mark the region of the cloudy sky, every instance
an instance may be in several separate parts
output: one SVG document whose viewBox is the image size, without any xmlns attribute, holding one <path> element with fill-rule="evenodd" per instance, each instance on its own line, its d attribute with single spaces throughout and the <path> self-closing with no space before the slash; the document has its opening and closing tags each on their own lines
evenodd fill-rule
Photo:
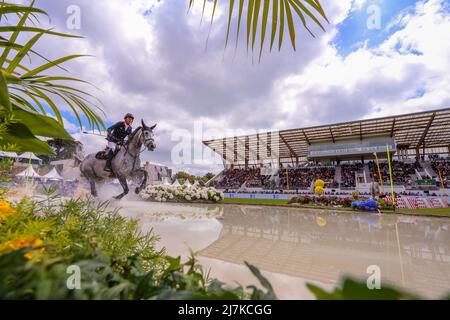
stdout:
<svg viewBox="0 0 450 320">
<path fill-rule="evenodd" d="M 196 173 L 218 169 L 193 160 L 194 152 L 187 163 L 181 163 L 172 156 L 181 140 L 201 149 L 201 140 L 212 134 L 221 137 L 259 130 L 284 129 L 441 108 L 450 106 L 450 0 L 354 0 L 322 1 L 330 21 L 325 33 L 317 31 L 314 39 L 298 27 L 297 52 L 292 50 L 287 36 L 280 52 L 264 53 L 260 64 L 241 44 L 235 53 L 233 44 L 224 52 L 227 12 L 226 1 L 220 1 L 206 51 L 205 47 L 209 26 L 208 18 L 200 25 L 202 1 L 197 1 L 193 10 L 187 15 L 188 0 L 37 0 L 37 6 L 44 8 L 52 18 L 50 24 L 60 31 L 67 31 L 84 36 L 83 40 L 57 41 L 49 36 L 40 46 L 41 51 L 54 58 L 68 54 L 81 53 L 94 55 L 69 64 L 71 74 L 94 83 L 100 90 L 91 90 L 104 104 L 107 125 L 120 120 L 126 112 L 133 112 L 138 120 L 142 118 L 149 124 L 159 123 L 156 131 L 157 149 L 152 153 L 146 153 L 143 158 Z M 100 137 L 81 134 L 71 113 L 64 112 L 67 127 L 74 136 L 84 142 L 88 152 L 104 148 L 104 140 Z M 77 5 L 81 12 L 80 30 L 67 30 L 67 22 L 73 5 Z M 379 29 L 374 19 L 378 9 L 380 13 Z M 208 1 L 206 17 L 212 9 Z"/>
</svg>

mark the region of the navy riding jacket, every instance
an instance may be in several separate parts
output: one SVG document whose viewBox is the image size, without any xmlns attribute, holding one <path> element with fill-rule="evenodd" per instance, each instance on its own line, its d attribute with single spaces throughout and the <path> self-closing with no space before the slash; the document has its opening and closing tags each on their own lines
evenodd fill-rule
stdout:
<svg viewBox="0 0 450 320">
<path fill-rule="evenodd" d="M 108 135 L 109 136 L 105 139 L 111 142 L 118 143 L 123 142 L 126 137 L 130 134 L 131 134 L 132 130 L 131 126 L 127 126 L 129 127 L 127 129 L 124 121 L 120 121 L 115 124 L 107 129 Z"/>
</svg>

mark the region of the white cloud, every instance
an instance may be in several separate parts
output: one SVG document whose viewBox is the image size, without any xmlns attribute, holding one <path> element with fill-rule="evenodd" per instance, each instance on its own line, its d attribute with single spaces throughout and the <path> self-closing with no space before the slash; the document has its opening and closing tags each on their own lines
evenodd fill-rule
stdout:
<svg viewBox="0 0 450 320">
<path fill-rule="evenodd" d="M 278 93 L 280 93 L 281 107 L 292 120 L 287 122 L 294 126 L 316 124 L 367 117 L 382 116 L 450 106 L 450 94 L 447 88 L 450 81 L 450 64 L 448 60 L 450 49 L 450 17 L 443 8 L 444 2 L 439 0 L 431 0 L 418 3 L 415 14 L 409 16 L 407 20 L 403 20 L 404 28 L 396 32 L 377 48 L 361 48 L 345 57 L 341 57 L 335 48 L 329 46 L 300 74 L 288 77 L 279 83 Z M 414 97 L 417 91 L 423 91 L 423 96 Z M 301 120 L 294 121 L 296 115 L 301 115 Z"/>
<path fill-rule="evenodd" d="M 187 1 L 184 5 L 177 1 L 61 0 L 44 0 L 39 3 L 46 8 L 59 30 L 65 31 L 66 8 L 70 4 L 78 4 L 82 10 L 82 29 L 78 32 L 87 38 L 81 41 L 68 40 L 55 51 L 54 43 L 45 42 L 40 51 L 53 57 L 80 52 L 94 54 L 96 58 L 88 58 L 69 64 L 72 73 L 97 85 L 102 91 L 94 93 L 104 102 L 109 121 L 116 121 L 129 111 L 151 123 L 157 122 L 157 151 L 144 155 L 150 160 L 171 164 L 170 151 L 175 142 L 169 140 L 174 129 L 184 128 L 192 132 L 195 120 L 203 119 L 206 129 L 217 129 L 225 135 L 239 128 L 248 131 L 264 128 L 287 128 L 403 112 L 442 107 L 450 102 L 448 91 L 449 79 L 449 16 L 442 8 L 445 2 L 437 0 L 420 1 L 415 12 L 409 12 L 397 20 L 404 26 L 377 48 L 369 49 L 365 46 L 343 58 L 331 43 L 337 32 L 337 25 L 344 20 L 355 10 L 364 7 L 364 0 L 323 2 L 331 22 L 327 27 L 327 34 L 319 33 L 315 40 L 302 31 L 298 36 L 299 51 L 293 53 L 287 36 L 282 52 L 265 53 L 261 64 L 252 64 L 251 54 L 248 59 L 244 47 L 240 46 L 233 61 L 234 37 L 223 61 L 223 50 L 226 28 L 226 8 L 218 7 L 207 52 L 204 44 L 208 33 L 211 3 L 207 2 L 207 13 L 200 27 L 201 4 L 197 4 L 193 11 L 187 16 Z M 91 136 L 82 138 L 93 151 L 103 148 L 104 141 Z M 418 90 L 425 94 L 412 99 Z M 153 11 L 148 16 L 143 15 L 149 8 Z M 423 54 L 414 56 L 412 49 Z M 244 29 L 240 39 L 245 40 Z"/>
</svg>

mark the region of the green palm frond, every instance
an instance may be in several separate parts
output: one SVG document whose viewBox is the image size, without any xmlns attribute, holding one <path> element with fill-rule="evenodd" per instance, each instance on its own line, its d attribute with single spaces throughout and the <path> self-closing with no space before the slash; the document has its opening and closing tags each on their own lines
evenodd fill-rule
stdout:
<svg viewBox="0 0 450 320">
<path fill-rule="evenodd" d="M 14 25 L 0 25 L 0 53 L 0 70 L 6 80 L 11 93 L 11 98 L 18 107 L 46 115 L 44 106 L 48 106 L 56 116 L 58 122 L 63 126 L 63 119 L 60 111 L 62 102 L 72 110 L 79 123 L 80 128 L 82 128 L 82 116 L 86 118 L 90 126 L 99 130 L 105 130 L 101 115 L 105 115 L 99 106 L 101 102 L 87 92 L 76 88 L 73 84 L 90 84 L 85 81 L 73 77 L 58 75 L 54 70 L 68 71 L 62 65 L 72 60 L 84 57 L 84 55 L 71 55 L 52 60 L 45 58 L 33 49 L 43 36 L 49 36 L 73 38 L 80 38 L 79 36 L 57 32 L 50 29 L 44 29 L 37 26 L 27 26 L 32 17 L 36 18 L 40 15 L 46 15 L 45 11 L 34 7 L 34 0 L 28 7 L 4 2 L 0 2 L 0 18 L 4 18 L 10 15 L 17 15 L 19 21 Z M 21 34 L 29 35 L 27 43 L 18 43 Z M 25 66 L 23 60 L 26 56 L 31 62 Z M 43 63 L 35 65 L 37 59 L 42 59 Z"/>
<path fill-rule="evenodd" d="M 260 33 L 259 46 L 259 59 L 261 59 L 265 43 L 268 25 L 271 25 L 269 51 L 272 50 L 276 38 L 278 35 L 278 50 L 281 50 L 284 34 L 285 23 L 286 24 L 293 49 L 296 50 L 296 22 L 300 23 L 305 30 L 314 37 L 315 36 L 308 23 L 316 24 L 321 30 L 325 31 L 322 20 L 329 23 L 327 16 L 319 0 L 228 0 L 227 29 L 225 43 L 225 49 L 228 45 L 231 29 L 235 16 L 237 15 L 236 40 L 236 47 L 237 49 L 241 27 L 242 17 L 246 17 L 246 45 L 247 51 L 254 51 L 257 40 L 257 34 Z M 211 16 L 211 25 L 216 11 L 217 0 L 213 0 L 213 8 Z M 190 10 L 194 4 L 194 0 L 189 0 L 188 6 Z M 205 10 L 206 0 L 203 0 L 202 19 Z M 207 42 L 209 38 L 209 30 Z"/>
</svg>

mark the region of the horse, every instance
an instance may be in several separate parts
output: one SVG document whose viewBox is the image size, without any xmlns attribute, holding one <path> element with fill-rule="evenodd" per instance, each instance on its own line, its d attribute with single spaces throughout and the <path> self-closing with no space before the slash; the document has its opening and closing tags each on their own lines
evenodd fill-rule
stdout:
<svg viewBox="0 0 450 320">
<path fill-rule="evenodd" d="M 141 124 L 143 125 L 136 129 L 130 134 L 128 139 L 123 145 L 112 160 L 111 165 L 113 173 L 120 183 L 123 189 L 122 193 L 113 198 L 119 200 L 129 193 L 127 181 L 128 177 L 143 177 L 141 184 L 135 190 L 137 195 L 146 187 L 148 176 L 148 172 L 140 167 L 140 161 L 141 147 L 144 146 L 144 150 L 154 151 L 156 147 L 153 130 L 157 126 L 147 127 L 142 119 Z M 80 170 L 83 176 L 89 181 L 91 189 L 92 196 L 97 197 L 96 182 L 103 182 L 111 178 L 111 173 L 104 170 L 106 160 L 100 160 L 96 158 L 96 154 L 90 154 L 83 159 L 80 165 Z"/>
</svg>

